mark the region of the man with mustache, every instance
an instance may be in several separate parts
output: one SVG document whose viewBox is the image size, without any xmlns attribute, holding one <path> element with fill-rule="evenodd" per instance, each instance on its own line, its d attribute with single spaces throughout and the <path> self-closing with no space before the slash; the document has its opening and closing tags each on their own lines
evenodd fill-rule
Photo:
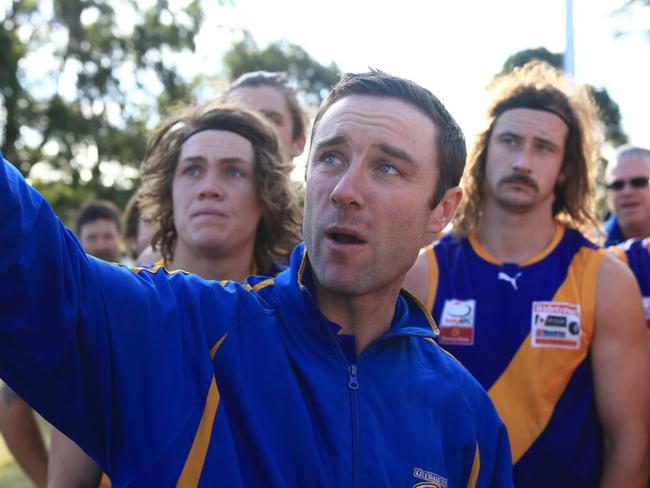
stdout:
<svg viewBox="0 0 650 488">
<path fill-rule="evenodd" d="M 496 81 L 484 131 L 479 135 L 471 151 L 463 185 L 467 196 L 456 216 L 451 234 L 423 250 L 405 285 L 425 303 L 441 328 L 440 343 L 462 362 L 487 390 L 508 430 L 512 451 L 515 486 L 538 487 L 647 486 L 650 365 L 640 293 L 628 268 L 586 238 L 598 227 L 593 212 L 593 170 L 598 143 L 593 138 L 598 121 L 594 106 L 586 91 L 543 63 L 532 63 Z"/>
<path fill-rule="evenodd" d="M 86 257 L 43 200 L 4 159 L 0 171 L 0 376 L 94 458 L 116 486 L 319 486 L 336 487 L 365 486 L 512 487 L 510 456 L 505 430 L 482 387 L 434 341 L 437 329 L 426 310 L 400 287 L 421 246 L 450 221 L 461 197 L 459 182 L 466 156 L 463 133 L 438 99 L 418 84 L 379 72 L 343 76 L 316 115 L 309 156 L 303 232 L 306 242 L 294 248 L 288 269 L 274 278 L 252 277 L 243 286 L 234 282 L 219 283 L 180 273 L 122 268 Z M 180 126 L 184 140 L 204 133 Z M 194 168 L 178 165 L 182 175 L 196 175 Z"/>
</svg>

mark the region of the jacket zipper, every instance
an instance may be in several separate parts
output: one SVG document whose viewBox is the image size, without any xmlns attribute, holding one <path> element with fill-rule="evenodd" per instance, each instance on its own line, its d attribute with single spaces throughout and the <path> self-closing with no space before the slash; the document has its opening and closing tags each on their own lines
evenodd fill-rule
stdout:
<svg viewBox="0 0 650 488">
<path fill-rule="evenodd" d="M 358 484 L 358 432 L 357 391 L 359 387 L 356 364 L 350 364 L 348 367 L 349 378 L 348 385 L 350 392 L 352 421 L 352 467 L 353 487 L 356 488 Z"/>
</svg>

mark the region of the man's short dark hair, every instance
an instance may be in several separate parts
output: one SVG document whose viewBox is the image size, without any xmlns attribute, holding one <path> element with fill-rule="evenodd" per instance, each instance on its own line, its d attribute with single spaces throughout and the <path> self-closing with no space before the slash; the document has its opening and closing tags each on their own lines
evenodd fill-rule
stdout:
<svg viewBox="0 0 650 488">
<path fill-rule="evenodd" d="M 321 106 L 315 118 L 312 130 L 312 140 L 320 120 L 328 109 L 338 101 L 349 95 L 366 95 L 396 99 L 407 103 L 418 109 L 432 121 L 436 129 L 436 136 L 434 141 L 439 178 L 430 203 L 432 209 L 436 207 L 448 189 L 458 185 L 464 170 L 466 155 L 465 139 L 462 130 L 451 115 L 437 97 L 428 90 L 409 80 L 397 77 L 378 70 L 372 70 L 365 73 L 350 73 L 344 74 L 332 90 Z"/>
<path fill-rule="evenodd" d="M 267 86 L 278 90 L 286 99 L 292 119 L 292 139 L 295 140 L 301 137 L 306 137 L 307 116 L 298 99 L 296 90 L 290 83 L 285 73 L 280 72 L 254 71 L 242 75 L 230 84 L 225 95 L 226 96 L 238 88 L 247 87 L 256 87 Z"/>
<path fill-rule="evenodd" d="M 116 205 L 109 201 L 103 200 L 97 200 L 86 203 L 81 209 L 76 222 L 76 226 L 77 234 L 80 234 L 83 226 L 88 223 L 103 219 L 115 222 L 119 233 L 121 230 L 120 214 Z"/>
</svg>

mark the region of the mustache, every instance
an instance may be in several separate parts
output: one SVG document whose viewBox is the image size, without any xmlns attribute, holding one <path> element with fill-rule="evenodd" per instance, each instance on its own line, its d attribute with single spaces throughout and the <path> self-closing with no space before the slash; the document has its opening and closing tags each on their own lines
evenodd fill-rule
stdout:
<svg viewBox="0 0 650 488">
<path fill-rule="evenodd" d="M 525 185 L 530 187 L 536 191 L 539 191 L 539 187 L 535 180 L 534 180 L 529 176 L 522 174 L 515 173 L 510 175 L 503 178 L 500 182 L 500 184 L 515 183 Z"/>
</svg>

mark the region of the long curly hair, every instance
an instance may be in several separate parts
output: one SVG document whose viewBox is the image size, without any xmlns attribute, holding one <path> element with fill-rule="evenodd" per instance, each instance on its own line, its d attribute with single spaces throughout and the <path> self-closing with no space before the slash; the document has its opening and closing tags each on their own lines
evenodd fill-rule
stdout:
<svg viewBox="0 0 650 488">
<path fill-rule="evenodd" d="M 486 163 L 489 140 L 496 121 L 501 114 L 512 108 L 529 108 L 551 111 L 562 117 L 570 128 L 565 147 L 564 157 L 554 191 L 555 195 L 552 211 L 554 218 L 564 225 L 592 236 L 600 225 L 595 214 L 594 186 L 595 182 L 595 165 L 602 136 L 602 128 L 595 103 L 586 87 L 572 82 L 568 77 L 544 62 L 532 61 L 508 74 L 495 79 L 490 88 L 492 98 L 487 110 L 487 119 L 485 127 L 479 134 L 469 152 L 466 172 L 462 180 L 465 196 L 453 221 L 453 233 L 464 237 L 476 231 L 480 217 L 485 196 Z"/>
<path fill-rule="evenodd" d="M 247 139 L 253 147 L 255 157 L 254 180 L 257 195 L 262 208 L 262 217 L 257 229 L 254 251 L 254 261 L 259 272 L 268 272 L 274 264 L 285 262 L 296 244 L 301 240 L 302 211 L 299 204 L 296 186 L 290 181 L 291 163 L 283 162 L 278 152 L 277 139 L 270 125 L 255 113 L 240 107 L 214 102 L 184 109 L 161 124 L 149 142 L 145 156 L 141 166 L 142 184 L 140 191 L 140 201 L 143 217 L 159 224 L 159 229 L 153 237 L 152 242 L 154 249 L 159 249 L 165 262 L 173 260 L 174 250 L 178 235 L 174 222 L 172 194 L 173 179 L 183 143 L 194 132 L 206 129 L 221 130 L 235 133 Z"/>
</svg>

